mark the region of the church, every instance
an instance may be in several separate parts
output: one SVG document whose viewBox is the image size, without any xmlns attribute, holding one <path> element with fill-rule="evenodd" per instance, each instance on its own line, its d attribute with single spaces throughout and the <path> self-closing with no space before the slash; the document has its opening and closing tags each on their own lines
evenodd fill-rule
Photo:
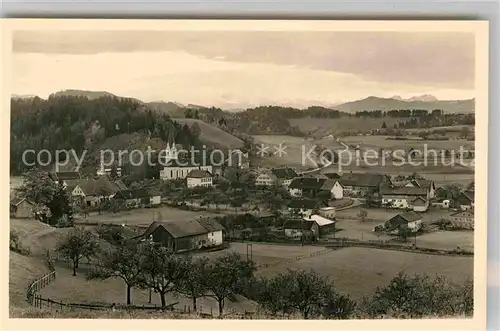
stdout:
<svg viewBox="0 0 500 331">
<path fill-rule="evenodd" d="M 182 149 L 182 145 L 177 145 L 174 143 L 171 144 L 167 143 L 167 147 L 165 148 L 165 152 L 159 155 L 164 159 L 160 161 L 160 164 L 164 165 L 163 170 L 160 170 L 160 177 L 162 180 L 166 180 L 185 179 L 189 173 L 193 170 L 205 170 L 213 174 L 213 166 L 209 164 L 202 162 L 194 162 L 190 156 L 185 160 L 179 160 L 179 150 Z"/>
</svg>

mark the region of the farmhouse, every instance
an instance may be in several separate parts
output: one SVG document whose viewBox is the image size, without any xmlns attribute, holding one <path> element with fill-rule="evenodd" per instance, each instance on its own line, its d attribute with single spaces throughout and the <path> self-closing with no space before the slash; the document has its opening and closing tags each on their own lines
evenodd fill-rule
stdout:
<svg viewBox="0 0 500 331">
<path fill-rule="evenodd" d="M 472 191 L 468 190 L 468 191 L 461 192 L 456 199 L 455 204 L 463 211 L 471 209 L 474 207 L 474 191 Z"/>
<path fill-rule="evenodd" d="M 435 190 L 436 190 L 434 182 L 430 180 L 418 179 L 413 179 L 406 184 L 405 187 L 415 187 L 424 188 L 428 190 L 428 198 L 431 199 L 435 197 Z"/>
<path fill-rule="evenodd" d="M 211 173 L 205 170 L 201 170 L 195 169 L 197 170 L 193 170 L 187 175 L 186 179 L 187 185 L 188 188 L 201 187 L 211 187 L 213 184 L 213 177 Z"/>
<path fill-rule="evenodd" d="M 104 200 L 111 199 L 116 193 L 120 191 L 120 186 L 116 183 L 110 180 L 108 176 L 100 176 L 97 180 L 91 176 L 87 177 L 88 178 L 77 180 L 67 180 L 66 189 L 72 197 L 81 199 L 78 201 L 80 201 L 88 206 L 95 206 Z"/>
<path fill-rule="evenodd" d="M 288 212 L 292 215 L 298 215 L 304 217 L 310 217 L 314 211 L 318 209 L 324 205 L 321 201 L 313 199 L 292 199 L 287 206 Z"/>
<path fill-rule="evenodd" d="M 278 183 L 278 179 L 274 173 L 271 170 L 267 169 L 263 169 L 265 170 L 261 170 L 255 180 L 255 185 L 258 186 L 272 186 L 277 184 Z"/>
<path fill-rule="evenodd" d="M 396 232 L 400 229 L 404 227 L 409 229 L 414 232 L 419 230 L 422 226 L 422 220 L 423 220 L 422 216 L 417 213 L 413 211 L 401 213 L 393 217 L 386 222 L 386 227 L 389 232 Z"/>
<path fill-rule="evenodd" d="M 462 228 L 474 229 L 474 209 L 470 209 L 465 211 L 461 211 L 450 216 L 450 220 L 453 226 L 459 227 Z"/>
<path fill-rule="evenodd" d="M 200 220 L 180 221 L 169 221 L 153 222 L 139 238 L 145 240 L 151 240 L 171 249 L 175 252 L 190 251 L 205 248 L 221 246 L 223 243 L 223 233 L 224 229 L 219 223 L 214 220 L 208 219 L 198 219 Z"/>
<path fill-rule="evenodd" d="M 412 209 L 416 212 L 426 212 L 429 206 L 429 202 L 426 198 L 419 196 L 418 196 L 411 201 L 411 205 Z"/>
<path fill-rule="evenodd" d="M 386 184 L 381 186 L 380 192 L 382 199 L 382 205 L 392 208 L 406 209 L 411 208 L 413 209 L 413 203 L 415 200 L 417 203 L 417 209 L 422 209 L 421 202 L 416 201 L 417 196 L 427 201 L 430 200 L 428 196 L 429 192 L 426 188 L 414 187 L 409 187 L 405 186 L 395 187 L 391 185 Z M 428 207 L 428 202 L 424 202 L 424 206 L 426 203 Z"/>
<path fill-rule="evenodd" d="M 161 194 L 154 188 L 139 188 L 135 189 L 120 191 L 113 197 L 119 201 L 123 201 L 126 205 L 135 206 L 147 206 L 145 207 L 157 206 L 161 204 Z"/>
<path fill-rule="evenodd" d="M 311 215 L 310 217 L 306 218 L 304 218 L 304 221 L 310 222 L 314 222 L 318 225 L 319 229 L 319 236 L 321 236 L 325 235 L 329 233 L 334 233 L 335 231 L 335 227 L 336 221 L 331 219 L 326 218 L 319 215 Z"/>
<path fill-rule="evenodd" d="M 272 174 L 277 178 L 277 184 L 283 186 L 284 188 L 288 188 L 288 187 L 294 178 L 298 177 L 298 175 L 294 169 L 290 168 L 276 168 L 271 170 Z"/>
<path fill-rule="evenodd" d="M 333 180 L 321 178 L 303 177 L 299 177 L 294 179 L 293 179 L 289 186 L 289 192 L 292 197 L 307 197 L 311 198 L 323 194 L 328 198 L 341 199 L 343 198 L 343 187 L 341 183 L 337 180 Z"/>
<path fill-rule="evenodd" d="M 311 239 L 316 240 L 319 236 L 319 225 L 314 221 L 305 221 L 301 219 L 288 219 L 283 226 L 285 236 L 295 239 Z"/>
<path fill-rule="evenodd" d="M 10 214 L 12 218 L 33 218 L 34 216 L 34 210 L 33 212 L 34 205 L 33 203 L 25 198 L 13 198 L 10 204 Z"/>
<path fill-rule="evenodd" d="M 374 193 L 379 191 L 380 185 L 386 181 L 386 177 L 380 174 L 358 173 L 355 174 L 351 173 L 344 174 L 340 177 L 339 181 L 342 185 L 344 189 L 344 195 L 349 196 L 363 196 L 370 195 Z"/>
</svg>

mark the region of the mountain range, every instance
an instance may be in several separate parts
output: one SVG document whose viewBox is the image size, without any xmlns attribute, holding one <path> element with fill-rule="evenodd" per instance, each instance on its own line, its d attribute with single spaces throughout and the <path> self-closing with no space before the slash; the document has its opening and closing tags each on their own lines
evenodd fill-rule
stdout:
<svg viewBox="0 0 500 331">
<path fill-rule="evenodd" d="M 424 95 L 416 96 L 406 99 L 396 95 L 390 98 L 384 98 L 372 96 L 363 99 L 332 105 L 326 108 L 336 109 L 343 112 L 352 113 L 360 111 L 380 110 L 385 111 L 397 109 L 425 109 L 430 110 L 437 109 L 441 109 L 446 113 L 474 113 L 475 109 L 475 99 L 457 100 L 439 100 L 435 97 L 425 93 Z M 205 106 L 190 104 L 185 105 L 171 101 L 164 101 L 144 102 L 134 98 L 124 97 L 135 100 L 148 106 L 157 112 L 168 113 L 173 117 L 177 117 L 183 113 L 185 108 L 194 108 L 198 109 L 209 108 Z M 54 93 L 50 96 L 81 96 L 93 99 L 105 96 L 110 96 L 121 97 L 105 91 L 66 90 Z M 13 95 L 12 98 L 31 98 L 36 96 Z M 225 109 L 228 111 L 237 112 L 245 109 Z"/>
</svg>

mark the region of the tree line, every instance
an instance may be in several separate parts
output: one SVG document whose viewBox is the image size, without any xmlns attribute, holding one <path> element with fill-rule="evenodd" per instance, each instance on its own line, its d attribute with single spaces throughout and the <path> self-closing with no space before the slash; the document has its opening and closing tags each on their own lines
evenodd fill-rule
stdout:
<svg viewBox="0 0 500 331">
<path fill-rule="evenodd" d="M 78 264 L 83 257 L 92 258 L 92 267 L 86 274 L 87 279 L 102 280 L 110 278 L 117 278 L 123 280 L 127 295 L 126 300 L 128 305 L 132 303 L 132 288 L 153 289 L 159 296 L 162 307 L 168 308 L 167 294 L 180 294 L 192 300 L 193 308 L 197 310 L 197 300 L 202 297 L 211 297 L 217 301 L 220 317 L 223 313 L 226 301 L 238 294 L 256 302 L 262 311 L 273 316 L 338 319 L 361 318 L 377 318 L 385 316 L 396 318 L 419 318 L 429 316 L 442 316 L 473 315 L 473 282 L 469 279 L 460 284 L 451 282 L 445 278 L 440 276 L 433 278 L 423 275 L 410 276 L 402 272 L 398 273 L 387 285 L 377 287 L 373 295 L 363 297 L 358 303 L 337 290 L 332 280 L 311 270 L 287 270 L 272 277 L 258 277 L 256 263 L 236 253 L 227 253 L 214 259 L 186 254 L 176 254 L 161 244 L 146 240 L 141 242 L 125 240 L 106 249 L 100 248 L 96 235 L 86 230 L 76 228 L 56 247 L 59 253 L 73 262 L 73 275 L 76 275 Z"/>
<path fill-rule="evenodd" d="M 18 175 L 28 168 L 23 164 L 22 156 L 24 151 L 30 149 L 38 150 L 46 149 L 54 153 L 57 149 L 75 150 L 80 156 L 84 149 L 92 151 L 97 150 L 104 142 L 108 138 L 122 134 L 139 133 L 171 143 L 175 142 L 187 147 L 194 145 L 201 145 L 197 136 L 191 132 L 188 125 L 183 126 L 171 119 L 168 115 L 154 112 L 145 105 L 136 100 L 124 98 L 110 97 L 103 97 L 90 100 L 85 97 L 49 97 L 47 101 L 39 98 L 25 99 L 11 99 L 11 173 Z M 33 155 L 28 155 L 28 162 L 34 162 Z"/>
</svg>

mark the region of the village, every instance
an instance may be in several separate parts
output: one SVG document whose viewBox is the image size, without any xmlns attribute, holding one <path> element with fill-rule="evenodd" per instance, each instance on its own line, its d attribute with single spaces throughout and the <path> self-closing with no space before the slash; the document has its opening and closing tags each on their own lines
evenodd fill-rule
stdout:
<svg viewBox="0 0 500 331">
<path fill-rule="evenodd" d="M 131 227 L 137 232 L 150 228 L 153 223 L 174 222 L 181 228 L 198 219 L 194 214 L 198 211 L 209 213 L 218 218 L 224 215 L 251 215 L 266 222 L 259 221 L 247 228 L 240 224 L 236 233 L 248 237 L 261 230 L 263 223 L 281 240 L 317 242 L 337 238 L 394 241 L 401 239 L 405 242 L 411 236 L 419 236 L 439 230 L 474 230 L 474 187 L 473 182 L 464 190 L 458 192 L 446 187 L 436 187 L 434 182 L 415 175 L 404 178 L 380 174 L 347 172 L 342 174 L 331 172 L 312 174 L 301 174 L 289 167 L 265 169 L 252 169 L 249 164 L 248 153 L 239 150 L 235 153 L 238 161 L 223 170 L 232 171 L 249 178 L 238 188 L 223 177 L 222 167 L 170 164 L 160 171 L 160 179 L 140 187 L 127 187 L 121 179 L 121 168 L 112 177 L 110 169 L 98 168 L 95 175 L 84 175 L 79 172 L 53 172 L 48 175 L 56 183 L 61 183 L 82 212 L 77 217 L 76 223 L 118 224 Z M 29 200 L 17 197 L 11 202 L 12 217 L 17 218 L 32 218 L 34 209 Z M 191 246 L 187 249 L 223 245 L 222 226 L 218 226 L 221 232 L 216 239 L 207 240 L 186 231 L 186 237 L 193 236 Z M 167 212 L 171 209 L 190 210 L 193 214 L 192 219 L 172 219 Z M 166 156 L 177 161 L 176 147 L 167 147 Z M 451 249 L 469 245 L 456 240 L 456 247 L 450 247 L 448 243 L 437 243 L 437 250 L 446 244 Z M 236 192 L 228 202 L 221 195 L 223 190 Z M 153 208 L 150 216 L 140 217 L 143 208 Z M 177 187 L 165 192 L 164 183 L 177 183 Z M 224 236 L 229 237 L 235 234 L 235 229 L 224 229 Z M 210 231 L 206 230 L 203 236 L 210 235 Z M 144 231 L 150 236 L 154 232 Z M 253 186 L 247 180 L 254 180 Z"/>
</svg>

